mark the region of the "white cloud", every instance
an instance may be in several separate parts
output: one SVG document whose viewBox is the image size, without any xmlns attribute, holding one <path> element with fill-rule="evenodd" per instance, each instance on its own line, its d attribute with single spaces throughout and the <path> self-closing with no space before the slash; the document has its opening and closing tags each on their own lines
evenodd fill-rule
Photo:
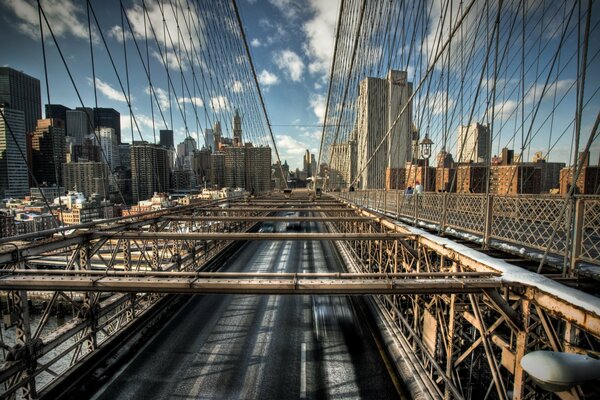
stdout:
<svg viewBox="0 0 600 400">
<path fill-rule="evenodd" d="M 235 93 L 240 93 L 244 91 L 244 86 L 242 82 L 237 80 L 233 82 L 233 83 L 231 86 L 231 90 Z"/>
<path fill-rule="evenodd" d="M 262 45 L 261 41 L 257 38 L 253 38 L 250 43 L 252 45 L 250 46 L 256 47 L 260 47 Z"/>
<path fill-rule="evenodd" d="M 318 94 L 313 94 L 310 98 L 309 102 L 312 110 L 315 115 L 320 121 L 318 122 L 322 124 L 325 118 L 326 100 L 325 96 Z"/>
<path fill-rule="evenodd" d="M 261 85 L 268 86 L 274 85 L 278 83 L 279 83 L 279 79 L 276 75 L 272 73 L 267 70 L 263 70 L 259 73 L 258 79 Z"/>
<path fill-rule="evenodd" d="M 107 36 L 112 38 L 121 43 L 123 42 L 123 31 L 120 25 L 115 25 L 107 32 Z M 132 39 L 132 35 L 129 31 L 125 31 L 125 40 L 130 40 Z"/>
<path fill-rule="evenodd" d="M 148 35 L 152 35 L 148 31 L 148 26 L 153 26 L 162 32 L 164 13 L 164 23 L 171 34 L 166 36 L 161 34 L 157 35 L 157 39 L 161 44 L 163 51 L 165 46 L 170 49 L 177 48 L 181 45 L 182 51 L 185 49 L 191 53 L 192 48 L 199 49 L 201 44 L 200 40 L 204 37 L 204 26 L 201 19 L 199 19 L 196 13 L 196 7 L 191 7 L 188 14 L 187 10 L 184 17 L 191 22 L 183 23 L 178 7 L 161 6 L 158 2 L 146 2 L 147 16 L 140 2 L 136 2 L 126 12 L 133 31 L 137 38 L 144 38 Z M 191 44 L 190 42 L 190 36 L 192 39 Z"/>
<path fill-rule="evenodd" d="M 282 162 L 287 160 L 291 170 L 295 170 L 296 167 L 302 168 L 303 164 L 303 159 L 306 149 L 311 149 L 311 152 L 316 152 L 316 149 L 312 149 L 307 143 L 299 140 L 292 136 L 283 134 L 285 135 L 276 135 L 275 138 Z"/>
<path fill-rule="evenodd" d="M 274 61 L 278 68 L 283 71 L 285 75 L 289 77 L 292 81 L 297 82 L 301 80 L 303 72 L 304 72 L 305 66 L 301 58 L 294 52 L 288 49 L 278 52 L 274 57 Z"/>
<path fill-rule="evenodd" d="M 141 140 L 137 128 L 139 128 L 144 139 L 150 142 L 154 142 L 151 134 L 153 127 L 156 129 L 160 129 L 161 124 L 156 120 L 154 125 L 151 117 L 140 113 L 136 114 L 134 114 L 135 120 L 130 119 L 130 114 L 121 114 L 120 119 L 123 140 L 129 140 L 131 133 L 131 127 L 133 123 L 134 140 Z M 135 126 L 137 121 L 137 127 Z"/>
<path fill-rule="evenodd" d="M 335 39 L 335 31 L 339 6 L 339 1 L 333 1 L 309 0 L 310 6 L 314 13 L 314 17 L 303 24 L 303 29 L 308 39 L 304 46 L 304 50 L 306 54 L 310 59 L 308 66 L 309 73 L 327 74 L 331 64 L 333 50 Z"/>
<path fill-rule="evenodd" d="M 284 16 L 288 18 L 293 19 L 297 17 L 301 10 L 299 5 L 293 0 L 269 0 L 269 2 L 279 10 Z"/>
<path fill-rule="evenodd" d="M 182 97 L 184 98 L 180 98 L 179 101 L 180 104 L 185 103 L 190 103 L 197 107 L 203 107 L 204 105 L 203 100 L 199 97 L 190 97 L 192 98 L 186 97 Z"/>
<path fill-rule="evenodd" d="M 168 109 L 170 106 L 169 99 L 167 91 L 164 90 L 159 87 L 153 86 L 155 87 L 153 87 L 156 98 L 161 109 Z M 145 93 L 149 95 L 151 94 L 150 86 L 145 88 Z M 153 100 L 155 100 L 153 94 Z"/>
<path fill-rule="evenodd" d="M 122 91 L 116 89 L 111 86 L 107 83 L 103 81 L 96 77 L 96 88 L 106 97 L 111 100 L 122 102 L 126 102 L 126 98 L 122 92 Z M 93 86 L 93 82 L 91 78 L 88 78 L 88 83 Z"/>
<path fill-rule="evenodd" d="M 216 96 L 211 98 L 210 103 L 212 108 L 214 112 L 219 112 L 227 110 L 230 108 L 230 103 L 228 99 L 226 97 L 222 96 Z"/>
<path fill-rule="evenodd" d="M 89 40 L 87 23 L 83 23 L 86 19 L 85 9 L 77 2 L 70 0 L 45 0 L 42 5 L 45 14 L 50 24 L 54 34 L 58 37 L 65 37 L 72 36 L 80 39 Z M 26 1 L 2 0 L 3 5 L 11 10 L 17 18 L 17 21 L 12 21 L 18 30 L 35 40 L 40 40 L 40 33 L 38 21 L 38 10 L 35 1 Z M 46 25 L 44 20 L 42 20 L 45 36 L 50 37 L 49 29 Z M 92 29 L 92 33 L 93 41 L 97 41 L 97 33 Z"/>
<path fill-rule="evenodd" d="M 179 71 L 180 67 L 180 61 L 181 63 L 181 67 L 185 72 L 187 69 L 187 64 L 184 59 L 178 58 L 177 54 L 173 51 L 169 50 L 165 52 L 163 48 L 162 55 L 154 49 L 151 53 L 152 56 L 158 60 L 164 65 L 165 61 L 164 59 L 166 55 L 166 63 L 169 69 Z"/>
</svg>

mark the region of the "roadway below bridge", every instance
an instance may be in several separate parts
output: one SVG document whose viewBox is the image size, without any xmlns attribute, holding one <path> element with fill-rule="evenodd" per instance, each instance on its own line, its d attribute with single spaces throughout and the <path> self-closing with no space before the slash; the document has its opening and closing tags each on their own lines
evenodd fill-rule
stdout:
<svg viewBox="0 0 600 400">
<path fill-rule="evenodd" d="M 386 359 L 360 311 L 361 298 L 315 296 L 239 295 L 207 295 L 192 297 L 172 318 L 157 335 L 93 397 L 98 400 L 140 398 L 220 399 L 377 398 L 402 398 L 401 388 L 390 373 Z M 248 241 L 219 270 L 233 272 L 343 272 L 342 266 L 332 241 Z M 303 223 L 301 230 L 309 232 L 325 232 L 322 223 L 312 221 Z M 286 222 L 269 224 L 277 230 L 286 230 Z"/>
</svg>

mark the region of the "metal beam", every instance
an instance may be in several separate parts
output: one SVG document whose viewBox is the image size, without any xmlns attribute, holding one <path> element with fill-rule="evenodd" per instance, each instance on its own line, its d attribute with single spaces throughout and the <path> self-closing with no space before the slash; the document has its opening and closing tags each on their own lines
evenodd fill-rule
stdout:
<svg viewBox="0 0 600 400">
<path fill-rule="evenodd" d="M 296 212 L 301 211 L 324 212 L 344 212 L 355 213 L 356 211 L 343 205 L 339 207 L 320 207 L 313 205 L 310 207 L 275 207 L 271 206 L 259 207 L 250 206 L 246 207 L 233 207 L 229 208 L 223 207 L 200 207 L 196 210 L 202 211 L 235 212 Z"/>
<path fill-rule="evenodd" d="M 502 281 L 497 278 L 460 278 L 443 279 L 437 278 L 375 279 L 349 279 L 345 278 L 327 279 L 221 279 L 199 278 L 149 277 L 74 276 L 34 276 L 20 275 L 0 277 L 0 290 L 29 290 L 52 291 L 123 292 L 138 293 L 143 292 L 185 294 L 304 294 L 337 295 L 394 294 L 430 294 L 453 293 L 478 293 L 485 289 L 502 287 Z"/>
<path fill-rule="evenodd" d="M 262 221 L 285 222 L 305 221 L 326 222 L 338 221 L 351 222 L 365 222 L 374 221 L 374 217 L 345 216 L 329 217 L 331 216 L 311 217 L 307 216 L 303 217 L 293 216 L 286 217 L 278 216 L 223 216 L 214 215 L 210 216 L 169 216 L 164 219 L 179 221 Z"/>
<path fill-rule="evenodd" d="M 107 237 L 115 239 L 152 239 L 175 240 L 282 240 L 298 240 L 302 241 L 311 240 L 394 240 L 408 238 L 414 238 L 415 235 L 399 233 L 245 233 L 233 232 L 229 233 L 213 232 L 184 233 L 174 232 L 128 232 L 103 231 L 91 233 L 93 238 L 103 238 Z"/>
</svg>

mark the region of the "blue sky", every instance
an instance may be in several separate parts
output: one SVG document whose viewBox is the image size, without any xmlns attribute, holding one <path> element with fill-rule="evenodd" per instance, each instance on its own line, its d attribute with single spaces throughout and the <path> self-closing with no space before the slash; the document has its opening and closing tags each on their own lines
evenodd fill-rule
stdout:
<svg viewBox="0 0 600 400">
<path fill-rule="evenodd" d="M 338 1 L 239 0 L 238 5 L 282 160 L 286 159 L 293 168 L 302 166 L 302 157 L 306 149 L 316 152 L 319 147 L 326 91 L 338 9 Z M 47 102 L 36 1 L 4 0 L 0 2 L 0 34 L 3 39 L 3 49 L 0 55 L 0 65 L 7 65 L 42 80 L 42 104 Z M 85 106 L 94 106 L 94 97 L 87 19 L 85 3 L 72 0 L 44 0 L 42 4 L 72 73 Z M 132 104 L 137 123 L 145 140 L 153 141 L 150 98 L 155 96 L 162 103 L 166 123 L 170 125 L 169 110 L 174 115 L 173 124 L 178 143 L 187 135 L 181 119 L 182 105 L 190 116 L 192 105 L 196 105 L 201 127 L 188 117 L 188 130 L 194 138 L 196 130 L 211 124 L 202 117 L 204 103 L 199 97 L 189 96 L 181 88 L 179 109 L 172 102 L 170 108 L 165 100 L 168 86 L 164 77 L 154 74 L 155 93 L 151 93 L 141 63 L 136 64 L 136 55 L 130 32 L 125 28 L 128 50 Z M 99 106 L 116 108 L 122 115 L 123 141 L 131 142 L 130 125 L 126 102 L 98 32 L 94 29 L 93 40 Z M 50 87 L 50 101 L 74 108 L 81 105 L 47 29 L 45 36 Z M 92 3 L 125 87 L 124 61 L 119 3 L 115 1 L 96 1 Z M 139 28 L 143 19 L 139 1 L 125 1 L 124 5 L 133 25 Z M 150 51 L 151 70 L 161 70 L 157 49 Z M 230 112 L 224 112 L 214 119 L 221 120 L 226 132 L 230 131 Z M 161 19 L 154 1 L 147 1 L 151 16 L 159 23 Z M 163 129 L 163 118 L 158 114 L 155 100 L 154 108 L 156 129 Z M 169 65 L 176 74 L 178 70 L 173 57 L 169 57 Z M 236 93 L 235 86 L 243 82 L 232 81 L 226 84 Z M 236 108 L 235 100 L 229 99 L 230 110 Z M 134 132 L 135 141 L 140 139 L 138 133 Z"/>
<path fill-rule="evenodd" d="M 319 125 L 323 120 L 339 1 L 317 0 L 237 0 L 242 20 L 280 154 L 293 168 L 302 167 L 302 156 L 307 148 L 315 154 L 319 148 L 321 132 Z M 190 42 L 188 36 L 169 40 L 158 38 L 158 44 L 150 43 L 149 56 L 155 92 L 150 91 L 143 67 L 137 55 L 131 33 L 126 29 L 125 41 L 128 51 L 132 106 L 140 132 L 132 130 L 136 141 L 140 133 L 145 140 L 152 141 L 154 130 L 170 127 L 172 114 L 176 142 L 181 142 L 187 134 L 194 136 L 216 120 L 220 120 L 227 135 L 231 135 L 231 122 L 233 111 L 251 91 L 251 81 L 229 76 L 226 82 L 220 81 L 231 71 L 237 73 L 248 65 L 236 62 L 237 56 L 229 53 L 204 66 L 218 90 L 202 95 L 184 90 L 177 79 L 179 69 L 173 48 Z M 47 102 L 36 2 L 32 0 L 0 0 L 0 34 L 3 39 L 0 63 L 23 71 L 42 80 L 42 103 Z M 94 95 L 85 1 L 73 0 L 42 0 L 42 4 L 72 73 L 84 105 L 94 106 Z M 116 108 L 122 115 L 122 138 L 131 142 L 131 126 L 126 102 L 98 31 L 93 29 L 93 41 L 99 106 Z M 123 45 L 119 1 L 91 0 L 123 84 L 125 85 Z M 46 28 L 46 47 L 49 69 L 50 102 L 74 107 L 81 105 Z M 600 78 L 597 71 L 600 66 L 599 41 L 593 39 L 590 44 L 591 67 L 588 71 L 586 97 L 592 97 L 582 124 L 583 142 L 587 137 L 598 109 Z M 573 117 L 575 73 L 567 68 L 558 78 L 557 87 L 569 95 L 554 119 L 555 137 Z M 210 10 L 201 9 L 205 20 L 200 35 L 194 35 L 193 44 L 201 47 L 218 29 L 220 36 L 227 37 L 227 30 L 234 21 L 215 11 L 216 19 L 210 20 Z M 140 0 L 126 0 L 124 6 L 133 26 L 133 31 L 143 49 L 144 19 Z M 245 139 L 261 144 L 268 143 L 264 122 L 255 117 L 244 118 Z M 507 80 L 499 96 L 505 114 L 516 107 L 515 84 Z M 550 161 L 569 161 L 571 134 L 566 134 L 554 147 Z M 146 0 L 149 18 L 160 33 L 162 16 L 156 0 Z M 505 133 L 493 149 L 508 146 L 518 149 L 519 143 L 508 141 L 514 123 L 503 121 Z M 174 79 L 179 102 L 168 103 L 166 64 Z M 543 128 L 531 147 L 532 152 L 549 148 L 547 128 Z M 416 86 L 422 71 L 409 68 L 409 78 Z M 176 33 L 176 22 L 167 8 L 165 18 L 172 31 Z M 597 162 L 600 145 L 597 139 L 592 148 L 592 163 Z M 527 82 L 528 88 L 543 85 L 543 80 L 533 78 Z M 436 152 L 442 144 L 438 132 L 432 132 Z M 433 35 L 438 18 L 431 17 L 427 30 Z M 184 74 L 191 80 L 193 69 L 183 61 Z M 595 9 L 593 21 L 594 33 L 598 32 L 598 13 Z M 571 55 L 574 45 L 572 36 L 564 52 Z M 224 3 L 201 0 L 202 8 Z M 158 51 L 161 47 L 168 50 L 163 61 Z M 188 0 L 177 0 L 163 4 L 186 4 Z M 252 106 L 241 111 L 245 117 L 252 113 Z M 446 110 L 434 110 L 432 115 L 437 118 Z M 552 105 L 551 98 L 543 104 L 542 110 Z M 572 59 L 561 63 L 574 66 L 576 62 Z M 157 112 L 160 103 L 164 115 Z M 187 119 L 187 129 L 183 122 L 184 114 Z M 452 142 L 456 130 L 450 132 Z M 549 44 L 558 39 L 550 37 Z M 417 95 L 415 115 L 419 104 Z"/>
</svg>

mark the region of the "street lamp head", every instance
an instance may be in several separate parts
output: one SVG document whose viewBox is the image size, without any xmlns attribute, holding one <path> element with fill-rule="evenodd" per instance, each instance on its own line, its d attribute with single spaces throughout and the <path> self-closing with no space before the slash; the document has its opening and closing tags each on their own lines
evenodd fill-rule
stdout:
<svg viewBox="0 0 600 400">
<path fill-rule="evenodd" d="M 431 139 L 430 140 L 427 134 L 424 139 L 420 141 L 421 153 L 422 157 L 425 159 L 429 159 L 431 156 L 431 149 L 433 142 Z"/>
</svg>

